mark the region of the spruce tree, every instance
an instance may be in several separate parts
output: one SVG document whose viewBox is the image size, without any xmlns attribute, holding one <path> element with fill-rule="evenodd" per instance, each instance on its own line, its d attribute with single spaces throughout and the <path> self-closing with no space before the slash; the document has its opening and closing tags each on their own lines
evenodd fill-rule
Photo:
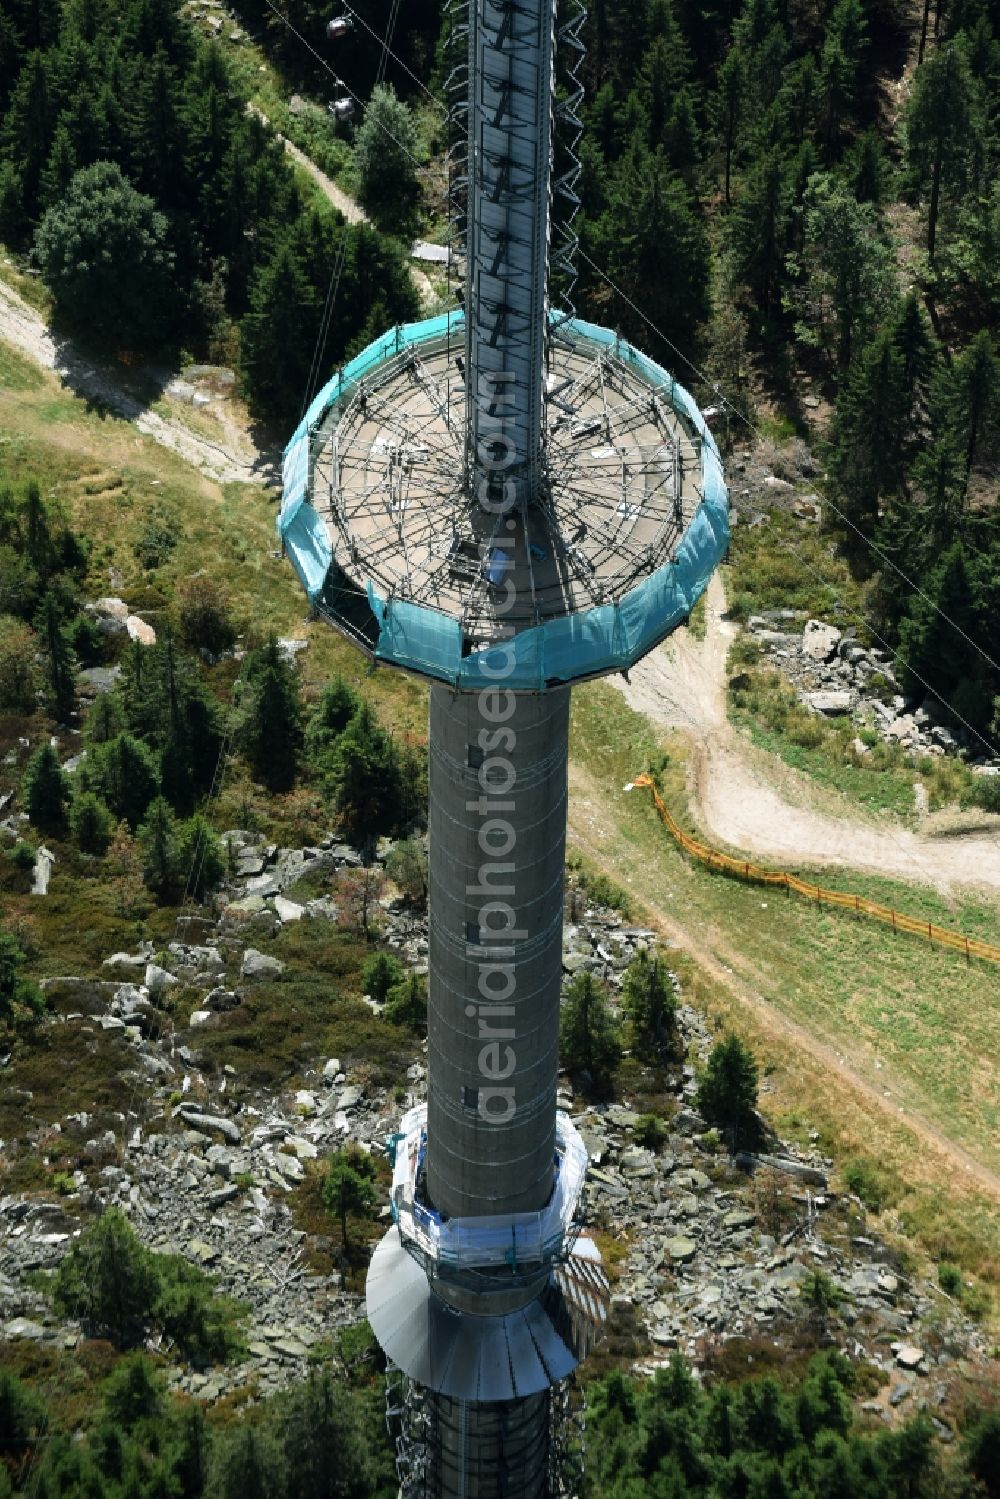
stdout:
<svg viewBox="0 0 1000 1499">
<path fill-rule="evenodd" d="M 364 701 L 341 736 L 331 761 L 327 782 L 335 812 L 347 837 L 359 846 L 391 832 L 399 825 L 404 805 L 404 796 L 399 757 L 392 739 L 380 726 L 370 705 Z"/>
<path fill-rule="evenodd" d="M 353 163 L 360 187 L 360 201 L 381 226 L 397 232 L 405 231 L 409 225 L 417 197 L 417 136 L 409 107 L 399 100 L 391 87 L 377 85 L 373 91 L 355 138 Z"/>
<path fill-rule="evenodd" d="M 380 951 L 367 960 L 362 971 L 362 982 L 364 991 L 375 1003 L 383 1004 L 389 992 L 400 985 L 405 980 L 406 971 L 398 958 L 388 952 Z"/>
<path fill-rule="evenodd" d="M 125 821 L 132 832 L 136 830 L 159 789 L 158 769 L 154 755 L 143 743 L 130 734 L 123 733 L 104 743 L 92 746 L 77 773 L 82 788 L 99 795 L 117 819 Z"/>
<path fill-rule="evenodd" d="M 351 1146 L 332 1157 L 327 1175 L 322 1188 L 323 1205 L 339 1220 L 345 1250 L 350 1248 L 348 1221 L 350 1217 L 365 1215 L 371 1212 L 377 1200 L 374 1186 L 375 1164 L 371 1156 L 356 1146 Z"/>
<path fill-rule="evenodd" d="M 562 1004 L 560 1022 L 560 1062 L 570 1073 L 587 1073 L 593 1087 L 598 1093 L 609 1092 L 613 1070 L 622 1056 L 620 1036 L 605 991 L 590 973 L 585 971 L 577 975 L 567 987 Z"/>
<path fill-rule="evenodd" d="M 756 1113 L 758 1086 L 758 1070 L 753 1054 L 747 1045 L 735 1036 L 727 1036 L 713 1048 L 698 1088 L 698 1106 L 707 1120 L 721 1129 L 733 1149 L 754 1142 L 758 1128 Z"/>
<path fill-rule="evenodd" d="M 69 815 L 70 828 L 74 841 L 82 853 L 100 856 L 106 852 L 111 840 L 113 826 L 110 812 L 98 796 L 89 791 L 77 791 L 73 798 Z"/>
<path fill-rule="evenodd" d="M 25 624 L 11 615 L 0 612 L 0 712 L 31 714 L 35 711 L 39 676 L 36 664 L 37 642 L 34 632 Z"/>
<path fill-rule="evenodd" d="M 625 974 L 622 990 L 622 1004 L 632 1028 L 634 1052 L 643 1060 L 657 1064 L 666 1062 L 676 1047 L 676 1003 L 669 972 L 661 955 L 642 949 L 630 964 Z"/>
<path fill-rule="evenodd" d="M 44 1011 L 44 1000 L 36 985 L 22 976 L 26 960 L 24 953 L 16 939 L 9 933 L 0 931 L 0 1024 L 6 1025 L 21 1018 L 26 1013 L 36 1015 Z"/>
<path fill-rule="evenodd" d="M 938 223 L 943 199 L 949 200 L 964 188 L 969 170 L 971 146 L 978 126 L 973 86 L 963 38 L 958 38 L 935 49 L 917 69 L 906 112 L 906 135 L 909 167 L 914 185 L 927 199 L 927 251 L 932 267 L 936 256 Z"/>
<path fill-rule="evenodd" d="M 965 489 L 979 452 L 994 439 L 1000 425 L 1000 359 L 991 333 L 984 328 L 972 340 L 955 361 L 950 373 L 948 401 L 950 423 L 964 448 Z"/>
<path fill-rule="evenodd" d="M 23 510 L 26 554 L 30 563 L 41 579 L 46 578 L 51 567 L 53 546 L 46 509 L 37 481 L 31 479 L 26 488 Z"/>
<path fill-rule="evenodd" d="M 724 162 L 724 196 L 727 207 L 731 202 L 732 167 L 737 144 L 746 84 L 744 55 L 739 45 L 732 45 L 719 68 L 718 77 L 718 90 L 714 106 L 715 124 L 720 136 Z"/>
<path fill-rule="evenodd" d="M 26 767 L 22 787 L 24 805 L 33 824 L 43 829 L 58 831 L 64 825 L 66 807 L 69 797 L 67 778 L 61 768 L 56 750 L 50 743 L 46 743 L 31 758 Z"/>
<path fill-rule="evenodd" d="M 318 768 L 328 753 L 336 747 L 337 742 L 360 707 L 362 700 L 358 693 L 338 675 L 327 685 L 319 702 L 309 717 L 305 737 L 306 754 L 311 764 Z"/>
<path fill-rule="evenodd" d="M 882 503 L 901 492 L 905 482 L 903 441 L 909 431 L 911 418 L 910 401 L 902 360 L 895 349 L 889 329 L 881 332 L 849 371 L 839 399 L 832 431 L 830 470 L 837 504 L 849 526 L 847 547 L 856 557 L 862 554 L 865 542 L 874 533 Z"/>
<path fill-rule="evenodd" d="M 220 884 L 226 872 L 226 859 L 219 838 L 203 816 L 197 812 L 180 827 L 178 842 L 178 860 L 180 876 L 185 880 L 186 893 L 193 899 L 200 901 Z"/>
<path fill-rule="evenodd" d="M 947 704 L 954 704 L 960 687 L 977 682 L 981 659 L 974 643 L 981 634 L 966 549 L 960 540 L 955 540 L 924 583 L 924 595 L 913 597 L 909 612 L 900 625 L 896 670 L 904 690 L 917 698 L 929 689 Z M 978 702 L 964 702 L 965 715 L 981 726 L 988 725 L 992 704 L 985 688 Z"/>
<path fill-rule="evenodd" d="M 76 660 L 70 643 L 63 610 L 57 594 L 50 588 L 46 592 L 35 620 L 35 627 L 44 650 L 49 705 L 57 720 L 64 722 L 71 716 L 75 705 Z"/>
<path fill-rule="evenodd" d="M 276 637 L 271 636 L 265 645 L 251 654 L 245 665 L 243 694 L 237 717 L 237 736 L 255 777 L 274 791 L 286 791 L 294 784 L 302 748 L 302 705 L 298 680 L 294 667 L 280 650 Z"/>
<path fill-rule="evenodd" d="M 384 1010 L 385 1018 L 392 1023 L 405 1028 L 420 1036 L 427 1035 L 427 985 L 425 979 L 414 971 L 410 971 L 402 982 L 388 991 Z"/>
<path fill-rule="evenodd" d="M 106 743 L 123 732 L 126 726 L 126 720 L 123 702 L 117 692 L 102 693 L 97 697 L 87 715 L 85 726 L 85 736 L 87 744 L 91 746 Z"/>
<path fill-rule="evenodd" d="M 160 795 L 150 803 L 137 835 L 143 856 L 143 878 L 146 885 L 160 900 L 167 900 L 176 892 L 181 876 L 177 828 L 169 803 Z"/>
<path fill-rule="evenodd" d="M 785 163 L 781 152 L 773 148 L 760 154 L 748 174 L 743 192 L 735 207 L 729 225 L 730 248 L 735 279 L 749 288 L 762 330 L 768 326 L 778 307 L 780 287 L 788 245 L 789 215 L 789 197 L 785 174 Z"/>
</svg>

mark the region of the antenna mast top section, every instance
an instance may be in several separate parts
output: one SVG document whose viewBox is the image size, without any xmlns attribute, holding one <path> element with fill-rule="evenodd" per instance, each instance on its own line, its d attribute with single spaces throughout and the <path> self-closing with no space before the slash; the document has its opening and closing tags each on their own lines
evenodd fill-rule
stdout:
<svg viewBox="0 0 1000 1499">
<path fill-rule="evenodd" d="M 467 474 L 473 495 L 494 514 L 537 499 L 543 468 L 543 397 L 546 356 L 556 21 L 556 0 L 469 0 L 469 32 L 467 280 L 466 294 Z"/>
</svg>

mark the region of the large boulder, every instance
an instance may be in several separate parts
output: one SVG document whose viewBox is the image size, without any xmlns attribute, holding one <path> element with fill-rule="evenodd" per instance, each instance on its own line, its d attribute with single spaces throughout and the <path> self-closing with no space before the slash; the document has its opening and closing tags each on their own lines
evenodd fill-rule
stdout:
<svg viewBox="0 0 1000 1499">
<path fill-rule="evenodd" d="M 801 650 L 803 654 L 810 659 L 817 662 L 827 662 L 833 658 L 841 638 L 841 631 L 835 627 L 812 618 L 806 624 L 803 631 Z"/>
<path fill-rule="evenodd" d="M 176 1112 L 191 1128 L 208 1133 L 217 1132 L 232 1144 L 239 1144 L 241 1136 L 238 1126 L 231 1120 L 222 1116 L 215 1116 L 202 1113 L 196 1108 L 189 1106 L 181 1106 Z"/>
<path fill-rule="evenodd" d="M 847 690 L 828 690 L 804 693 L 804 702 L 815 711 L 826 716 L 836 716 L 848 714 L 851 709 L 853 701 L 852 693 Z"/>
<path fill-rule="evenodd" d="M 241 966 L 241 977 L 246 980 L 276 977 L 284 971 L 284 963 L 277 959 L 252 948 L 248 948 L 244 954 Z"/>
<path fill-rule="evenodd" d="M 148 963 L 145 970 L 144 984 L 150 996 L 154 999 L 162 998 L 168 991 L 180 982 L 178 978 L 157 964 Z"/>
</svg>

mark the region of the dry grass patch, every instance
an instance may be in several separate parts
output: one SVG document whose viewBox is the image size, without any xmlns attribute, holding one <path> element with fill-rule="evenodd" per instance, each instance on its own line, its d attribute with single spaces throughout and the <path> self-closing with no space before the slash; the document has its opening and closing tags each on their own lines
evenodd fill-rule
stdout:
<svg viewBox="0 0 1000 1499">
<path fill-rule="evenodd" d="M 660 736 L 605 686 L 588 686 L 574 694 L 571 830 L 574 845 L 669 927 L 692 955 L 691 997 L 760 1048 L 770 1066 L 765 1103 L 776 1127 L 787 1131 L 797 1119 L 818 1128 L 841 1160 L 860 1154 L 875 1159 L 898 1187 L 897 1221 L 937 1257 L 937 1238 L 947 1229 L 966 1268 L 993 1276 L 1000 1237 L 1000 1202 L 956 1178 L 954 1163 L 906 1125 L 910 1112 L 994 1170 L 1000 1167 L 995 1078 L 1000 1059 L 1000 974 L 868 922 L 712 874 L 681 855 L 658 821 L 646 792 L 625 793 L 623 786 L 666 748 L 672 757 L 663 770 L 667 803 L 683 822 L 686 809 L 684 742 Z M 970 898 L 948 903 L 929 889 L 836 872 L 823 873 L 823 883 L 856 890 L 905 911 L 997 941 L 996 908 Z M 839 1076 L 838 1056 L 884 1098 L 878 1107 Z M 776 1021 L 802 1027 L 819 1045 L 810 1051 Z"/>
</svg>

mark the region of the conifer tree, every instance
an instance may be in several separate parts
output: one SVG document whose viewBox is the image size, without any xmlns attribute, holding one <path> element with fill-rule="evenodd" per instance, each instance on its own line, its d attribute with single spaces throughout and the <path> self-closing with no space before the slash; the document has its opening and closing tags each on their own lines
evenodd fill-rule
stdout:
<svg viewBox="0 0 1000 1499">
<path fill-rule="evenodd" d="M 427 983 L 422 976 L 411 970 L 402 982 L 388 991 L 384 1010 L 385 1018 L 392 1023 L 406 1028 L 420 1036 L 427 1035 Z"/>
<path fill-rule="evenodd" d="M 24 1014 L 37 1015 L 44 1010 L 44 1000 L 40 991 L 35 984 L 22 976 L 26 960 L 23 949 L 11 933 L 0 931 L 0 1024 L 6 1025 L 21 1018 Z"/>
<path fill-rule="evenodd" d="M 1000 363 L 993 337 L 983 328 L 955 361 L 950 377 L 948 399 L 950 424 L 964 448 L 965 489 L 980 449 L 990 443 L 1000 426 Z"/>
<path fill-rule="evenodd" d="M 902 444 L 910 424 L 910 401 L 902 360 L 894 347 L 889 329 L 879 334 L 850 369 L 838 404 L 832 435 L 831 470 L 838 506 L 850 528 L 846 541 L 851 552 L 860 555 L 865 538 L 872 535 L 878 520 L 881 505 L 902 490 L 905 480 Z"/>
<path fill-rule="evenodd" d="M 319 702 L 310 715 L 306 729 L 305 742 L 307 756 L 312 765 L 318 767 L 336 744 L 361 705 L 362 698 L 342 677 L 336 676 L 326 687 Z"/>
<path fill-rule="evenodd" d="M 163 796 L 157 796 L 149 805 L 144 820 L 138 830 L 138 841 L 143 854 L 143 876 L 145 884 L 162 900 L 168 899 L 177 889 L 180 873 L 177 827 L 169 804 Z"/>
<path fill-rule="evenodd" d="M 23 511 L 24 515 L 25 547 L 28 559 L 37 574 L 44 579 L 51 568 L 53 546 L 46 510 L 37 481 L 32 478 L 26 488 Z"/>
<path fill-rule="evenodd" d="M 756 1114 L 758 1087 L 758 1070 L 752 1051 L 739 1037 L 730 1035 L 718 1042 L 713 1048 L 698 1088 L 698 1106 L 708 1121 L 723 1130 L 732 1148 L 753 1141 L 758 1128 Z"/>
<path fill-rule="evenodd" d="M 380 951 L 365 962 L 362 977 L 364 991 L 375 1003 L 383 1004 L 390 991 L 402 984 L 407 972 L 398 958 L 388 952 Z"/>
<path fill-rule="evenodd" d="M 724 196 L 727 207 L 731 202 L 731 184 L 733 160 L 737 145 L 746 84 L 745 77 L 745 58 L 739 45 L 733 45 L 729 49 L 718 71 L 718 89 L 714 109 L 716 125 L 721 138 L 724 163 Z"/>
<path fill-rule="evenodd" d="M 237 736 L 255 777 L 275 791 L 288 790 L 294 783 L 302 748 L 302 706 L 299 684 L 294 667 L 280 650 L 276 637 L 271 636 L 265 645 L 250 655 L 244 669 L 244 689 L 237 716 Z"/>
<path fill-rule="evenodd" d="M 75 692 L 76 660 L 71 646 L 62 608 L 56 593 L 50 588 L 46 592 L 35 620 L 35 627 L 44 650 L 49 705 L 58 721 L 66 721 L 73 712 L 76 698 Z"/>
<path fill-rule="evenodd" d="M 35 633 L 25 624 L 11 615 L 0 612 L 0 712 L 32 713 L 35 708 L 39 677 L 36 664 L 37 644 Z"/>
<path fill-rule="evenodd" d="M 604 990 L 590 973 L 585 971 L 577 975 L 567 987 L 563 1001 L 560 1020 L 560 1063 L 571 1073 L 587 1073 L 595 1090 L 600 1093 L 609 1091 L 613 1071 L 621 1056 L 620 1036 Z"/>
<path fill-rule="evenodd" d="M 132 832 L 138 827 L 159 789 L 158 771 L 154 755 L 142 742 L 130 734 L 122 733 L 107 742 L 93 746 L 77 772 L 82 788 L 93 791 L 102 798 L 116 818 L 125 821 Z"/>
<path fill-rule="evenodd" d="M 193 899 L 200 900 L 217 887 L 225 875 L 226 862 L 221 842 L 203 815 L 197 813 L 180 827 L 178 842 L 178 857 L 179 875 L 185 882 L 186 893 Z"/>
<path fill-rule="evenodd" d="M 109 811 L 101 799 L 91 792 L 79 791 L 73 797 L 69 815 L 70 828 L 74 841 L 82 853 L 100 856 L 106 852 L 112 836 L 112 819 Z"/>
<path fill-rule="evenodd" d="M 32 823 L 43 829 L 59 830 L 64 823 L 66 807 L 69 797 L 67 778 L 61 768 L 57 752 L 51 743 L 45 743 L 32 757 L 26 766 L 22 788 L 23 801 Z"/>
<path fill-rule="evenodd" d="M 85 735 L 88 746 L 106 743 L 122 732 L 126 726 L 125 710 L 120 695 L 116 692 L 100 694 L 95 700 L 87 716 L 85 726 Z"/>
<path fill-rule="evenodd" d="M 989 721 L 991 701 L 984 695 L 978 704 L 965 693 L 958 699 L 959 688 L 975 682 L 981 660 L 974 644 L 979 635 L 976 600 L 965 549 L 960 539 L 953 542 L 925 582 L 924 595 L 913 597 L 908 614 L 900 624 L 896 669 L 904 690 L 919 698 L 928 688 L 947 704 L 953 704 L 984 726 Z"/>
<path fill-rule="evenodd" d="M 360 201 L 380 224 L 395 231 L 404 230 L 412 213 L 417 193 L 416 162 L 418 146 L 416 132 L 408 105 L 398 99 L 391 86 L 377 85 L 373 91 L 355 138 L 353 162 L 360 186 Z"/>
<path fill-rule="evenodd" d="M 650 954 L 643 948 L 626 970 L 622 990 L 622 1005 L 632 1027 L 634 1051 L 644 1060 L 658 1064 L 668 1060 L 677 1043 L 676 1024 L 676 1001 L 667 966 L 659 953 Z"/>
<path fill-rule="evenodd" d="M 761 330 L 767 327 L 778 307 L 780 282 L 788 246 L 789 212 L 789 195 L 785 175 L 785 164 L 781 152 L 772 148 L 761 153 L 748 173 L 743 193 L 735 206 L 729 226 L 730 245 L 735 279 L 749 288 Z"/>
<path fill-rule="evenodd" d="M 380 726 L 370 705 L 364 701 L 340 737 L 330 764 L 327 781 L 334 808 L 347 837 L 359 845 L 391 832 L 398 826 L 405 805 L 399 757 L 392 739 Z"/>
<path fill-rule="evenodd" d="M 375 1164 L 371 1156 L 356 1146 L 352 1146 L 332 1157 L 327 1175 L 322 1187 L 322 1199 L 327 1210 L 336 1216 L 340 1224 L 345 1249 L 349 1249 L 349 1217 L 369 1214 L 377 1201 L 374 1185 Z"/>
<path fill-rule="evenodd" d="M 927 241 L 928 257 L 933 267 L 936 255 L 938 225 L 943 197 L 947 200 L 964 187 L 969 167 L 970 148 L 977 125 L 973 86 L 963 39 L 956 39 L 934 50 L 917 69 L 906 113 L 906 131 L 908 160 L 915 187 L 928 198 Z"/>
</svg>

